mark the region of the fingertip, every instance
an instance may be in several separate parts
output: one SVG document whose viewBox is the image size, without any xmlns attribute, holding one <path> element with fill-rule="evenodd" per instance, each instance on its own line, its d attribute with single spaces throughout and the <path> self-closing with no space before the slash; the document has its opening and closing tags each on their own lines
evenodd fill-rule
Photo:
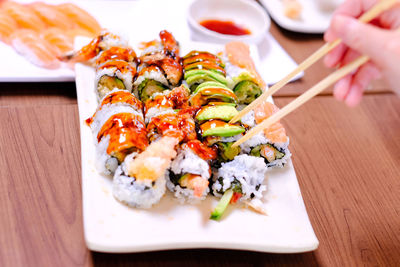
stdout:
<svg viewBox="0 0 400 267">
<path fill-rule="evenodd" d="M 341 101 L 345 100 L 346 97 L 349 91 L 350 82 L 351 80 L 351 76 L 347 76 L 338 81 L 334 87 L 334 92 L 333 90 L 334 96 L 337 100 Z"/>
<path fill-rule="evenodd" d="M 348 94 L 345 100 L 346 105 L 350 107 L 356 107 L 361 101 L 364 89 L 365 88 L 363 88 L 357 84 L 351 86 Z"/>
<path fill-rule="evenodd" d="M 337 39 L 337 38 L 334 34 L 330 28 L 325 32 L 324 36 L 324 40 L 327 42 L 331 42 Z"/>
</svg>

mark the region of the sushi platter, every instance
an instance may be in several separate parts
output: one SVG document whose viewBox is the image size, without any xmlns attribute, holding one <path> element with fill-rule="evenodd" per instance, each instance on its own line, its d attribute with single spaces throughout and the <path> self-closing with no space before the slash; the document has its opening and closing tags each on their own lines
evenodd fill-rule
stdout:
<svg viewBox="0 0 400 267">
<path fill-rule="evenodd" d="M 265 85 L 262 78 L 258 75 L 250 56 L 245 69 L 236 67 L 235 58 L 229 56 L 241 50 L 245 52 L 247 46 L 241 43 L 224 46 L 194 42 L 180 42 L 179 48 L 170 32 L 160 31 L 160 41 L 130 44 L 137 53 L 139 61 L 135 60 L 135 53 L 115 35 L 106 32 L 99 40 L 89 43 L 104 50 L 95 59 L 97 67 L 79 63 L 75 67 L 81 133 L 83 210 L 85 239 L 90 250 L 105 252 L 132 252 L 190 248 L 246 249 L 256 251 L 285 253 L 310 251 L 317 248 L 318 242 L 308 218 L 287 146 L 289 140 L 283 131 L 274 142 L 270 133 L 265 133 L 265 146 L 258 141 L 238 150 L 229 149 L 231 141 L 241 136 L 246 127 L 252 127 L 251 117 L 246 123 L 232 125 L 227 123 L 237 104 L 249 104 Z M 135 140 L 126 140 L 117 128 L 126 129 L 123 116 L 133 117 L 135 122 Z M 107 53 L 107 42 L 120 46 L 124 53 L 118 52 L 125 63 L 120 60 L 110 60 Z M 173 66 L 178 54 L 182 57 L 185 75 L 181 77 L 167 66 Z M 256 112 L 256 117 L 276 108 L 272 103 L 266 102 L 262 113 Z M 81 62 L 92 60 L 79 52 L 75 56 Z M 127 69 L 136 77 L 133 85 L 126 82 L 132 79 L 132 75 L 124 74 Z M 147 135 L 142 132 L 147 123 Z M 184 95 L 186 101 L 176 100 Z M 165 75 L 158 75 L 161 68 Z M 127 65 L 138 67 L 131 70 Z M 179 87 L 181 78 L 185 81 Z M 218 113 L 209 111 L 219 109 Z"/>
</svg>

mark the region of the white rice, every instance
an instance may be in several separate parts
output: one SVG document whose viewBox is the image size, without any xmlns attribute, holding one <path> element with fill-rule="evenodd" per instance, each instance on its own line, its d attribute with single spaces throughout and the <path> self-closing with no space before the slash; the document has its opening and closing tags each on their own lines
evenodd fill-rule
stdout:
<svg viewBox="0 0 400 267">
<path fill-rule="evenodd" d="M 255 198 L 262 198 L 262 193 L 266 190 L 266 186 L 263 184 L 267 170 L 267 166 L 265 163 L 263 158 L 259 157 L 255 157 L 243 154 L 235 157 L 234 160 L 226 163 L 222 163 L 222 165 L 218 170 L 216 180 L 212 187 L 214 195 L 221 197 L 223 195 L 217 192 L 220 191 L 226 192 L 225 191 L 231 188 L 232 182 L 236 179 L 241 185 L 242 191 L 242 195 L 241 200 L 246 200 L 252 198 L 252 193 Z M 218 180 L 218 178 L 222 178 L 222 185 Z"/>
<path fill-rule="evenodd" d="M 255 115 L 254 117 L 254 112 L 252 109 L 251 111 L 244 115 L 241 119 L 241 123 L 247 125 L 252 128 L 252 127 L 256 126 Z"/>
<path fill-rule="evenodd" d="M 207 181 L 210 177 L 210 167 L 208 163 L 204 160 L 198 156 L 189 148 L 179 149 L 177 157 L 173 160 L 171 164 L 170 171 L 177 175 L 182 174 L 187 174 L 187 173 L 199 175 Z M 176 185 L 169 179 L 168 175 L 167 182 L 167 186 L 170 191 L 173 192 L 175 197 L 182 202 L 186 200 L 190 202 L 194 202 L 205 199 L 209 191 L 209 187 L 205 190 L 200 198 L 195 196 L 193 190 L 187 188 L 183 188 L 179 185 L 180 184 Z"/>
<path fill-rule="evenodd" d="M 204 178 L 208 180 L 210 177 L 210 168 L 208 163 L 204 160 L 198 156 L 189 148 L 179 149 L 177 157 L 172 161 L 170 170 L 176 174 L 183 174 L 187 173 L 199 175 Z"/>
<path fill-rule="evenodd" d="M 159 202 L 162 197 L 165 193 L 166 189 L 166 177 L 164 176 L 157 179 L 154 183 L 150 180 L 138 181 L 134 178 L 127 175 L 126 164 L 129 164 L 129 161 L 134 160 L 132 155 L 128 155 L 123 164 L 116 170 L 113 181 L 113 194 L 116 199 L 130 206 L 146 209 Z M 165 173 L 168 175 L 168 172 Z M 132 154 L 136 155 L 135 153 Z"/>
<path fill-rule="evenodd" d="M 116 67 L 111 67 L 109 68 L 105 68 L 100 70 L 96 70 L 95 83 L 95 89 L 99 99 L 103 98 L 106 94 L 110 92 L 111 90 L 103 88 L 98 88 L 98 84 L 102 76 L 106 75 L 111 77 L 115 77 L 115 76 L 123 82 L 126 90 L 127 90 L 132 93 L 133 82 L 133 78 L 134 78 L 131 72 L 129 70 L 125 73 L 120 72 Z"/>
<path fill-rule="evenodd" d="M 242 137 L 243 137 L 243 134 L 239 134 L 234 136 L 228 137 L 221 137 L 220 143 L 221 142 L 225 143 L 230 142 L 234 142 L 238 140 Z"/>
<path fill-rule="evenodd" d="M 115 174 L 114 173 L 118 166 L 118 161 L 116 158 L 112 157 L 108 154 L 107 155 L 107 150 L 109 143 L 110 138 L 109 136 L 105 136 L 97 145 L 96 143 L 96 164 L 95 162 L 96 167 L 100 174 L 109 175 Z"/>
</svg>

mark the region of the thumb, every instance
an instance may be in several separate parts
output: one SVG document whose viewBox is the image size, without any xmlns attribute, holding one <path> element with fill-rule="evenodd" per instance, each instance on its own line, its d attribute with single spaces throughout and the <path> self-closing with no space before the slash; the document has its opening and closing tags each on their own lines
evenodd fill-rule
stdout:
<svg viewBox="0 0 400 267">
<path fill-rule="evenodd" d="M 360 53 L 368 56 L 375 62 L 379 65 L 384 62 L 382 54 L 390 38 L 390 35 L 387 31 L 368 24 L 361 23 L 356 19 L 347 16 L 337 15 L 333 19 L 331 28 L 334 34 L 339 38 L 341 38 L 344 43 L 354 50 Z"/>
</svg>

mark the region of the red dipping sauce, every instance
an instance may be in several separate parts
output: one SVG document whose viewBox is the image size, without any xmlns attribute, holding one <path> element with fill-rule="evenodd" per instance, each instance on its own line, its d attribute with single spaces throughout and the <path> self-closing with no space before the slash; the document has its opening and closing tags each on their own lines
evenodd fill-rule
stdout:
<svg viewBox="0 0 400 267">
<path fill-rule="evenodd" d="M 235 35 L 239 36 L 244 35 L 249 35 L 251 32 L 247 29 L 238 25 L 231 21 L 213 20 L 204 20 L 200 22 L 200 25 L 212 31 L 214 31 L 222 34 L 231 35 Z"/>
</svg>

